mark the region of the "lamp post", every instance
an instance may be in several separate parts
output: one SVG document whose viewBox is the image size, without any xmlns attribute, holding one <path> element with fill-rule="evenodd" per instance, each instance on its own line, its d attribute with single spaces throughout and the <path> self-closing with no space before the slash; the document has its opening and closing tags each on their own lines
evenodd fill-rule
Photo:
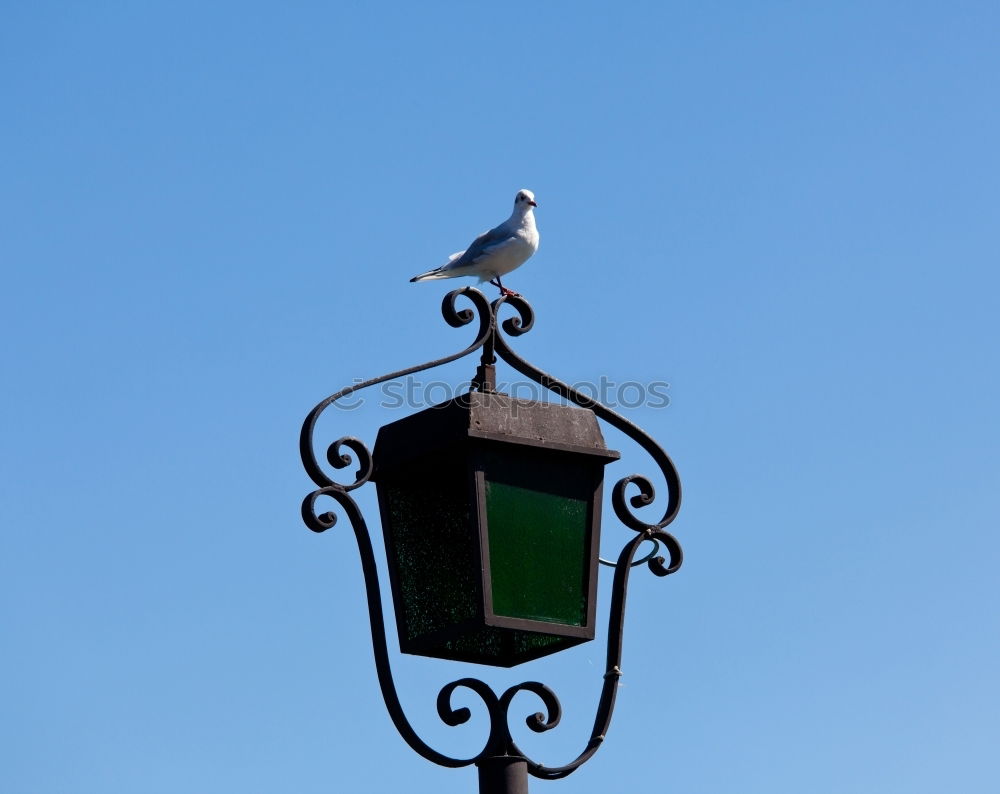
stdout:
<svg viewBox="0 0 1000 794">
<path fill-rule="evenodd" d="M 304 467 L 317 487 L 302 502 L 302 516 L 308 528 L 320 533 L 336 524 L 337 513 L 316 511 L 320 497 L 333 498 L 350 521 L 358 544 L 365 581 L 377 674 L 387 709 L 402 738 L 424 758 L 447 767 L 478 766 L 480 794 L 526 794 L 528 775 L 553 780 L 569 775 L 597 752 L 610 726 L 621 669 L 625 601 L 630 569 L 643 563 L 658 577 L 675 572 L 683 562 L 680 545 L 666 529 L 680 507 L 680 481 L 670 458 L 654 440 L 624 417 L 521 359 L 506 342 L 531 330 L 534 312 L 522 297 L 504 296 L 490 304 L 481 292 L 468 286 L 445 295 L 441 310 L 447 323 L 457 328 L 480 320 L 476 340 L 458 353 L 348 387 L 320 402 L 306 418 L 299 440 Z M 490 735 L 478 755 L 454 759 L 430 747 L 415 733 L 400 705 L 391 671 L 375 555 L 365 519 L 350 492 L 372 480 L 376 486 L 400 648 L 407 653 L 509 668 L 594 638 L 598 562 L 614 567 L 605 674 L 591 737 L 578 756 L 563 766 L 547 767 L 532 760 L 513 742 L 507 714 L 514 695 L 525 690 L 540 698 L 545 710 L 527 717 L 528 728 L 539 733 L 555 728 L 562 710 L 553 691 L 537 681 L 526 681 L 498 694 L 480 679 L 463 678 L 445 685 L 437 696 L 437 715 L 450 727 L 465 723 L 472 716 L 467 708 L 452 708 L 451 698 L 457 688 L 471 689 L 485 702 L 490 718 Z M 469 392 L 380 428 L 372 454 L 361 440 L 346 436 L 329 443 L 325 458 L 334 470 L 359 465 L 352 483 L 335 482 L 316 457 L 314 436 L 318 417 L 339 400 L 365 388 L 448 363 L 481 350 L 480 362 Z M 620 456 L 605 446 L 598 418 L 625 433 L 651 455 L 667 485 L 666 505 L 659 522 L 646 523 L 630 510 L 653 503 L 655 489 L 645 476 L 631 475 L 618 480 L 611 493 L 615 516 L 634 533 L 613 563 L 598 558 L 604 467 Z M 496 357 L 573 405 L 518 400 L 496 391 Z M 499 312 L 505 304 L 518 314 L 500 323 Z M 470 300 L 475 310 L 455 308 L 459 297 Z M 636 560 L 640 545 L 651 541 L 653 550 Z"/>
</svg>

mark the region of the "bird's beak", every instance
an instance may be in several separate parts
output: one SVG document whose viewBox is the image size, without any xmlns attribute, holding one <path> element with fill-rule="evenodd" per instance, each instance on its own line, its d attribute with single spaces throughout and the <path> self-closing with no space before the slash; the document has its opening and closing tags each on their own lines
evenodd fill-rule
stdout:
<svg viewBox="0 0 1000 794">
<path fill-rule="evenodd" d="M 532 207 L 536 207 L 538 206 L 536 202 L 533 200 L 529 200 L 529 202 L 528 202 Z"/>
</svg>

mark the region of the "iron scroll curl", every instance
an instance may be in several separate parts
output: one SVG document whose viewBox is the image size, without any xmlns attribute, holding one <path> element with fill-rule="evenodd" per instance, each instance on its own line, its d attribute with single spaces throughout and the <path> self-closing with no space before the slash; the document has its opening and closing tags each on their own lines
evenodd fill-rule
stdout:
<svg viewBox="0 0 1000 794">
<path fill-rule="evenodd" d="M 496 334 L 495 353 L 514 369 L 550 391 L 580 407 L 589 409 L 599 417 L 637 442 L 656 462 L 667 484 L 668 499 L 662 518 L 656 523 L 644 522 L 629 509 L 628 504 L 634 507 L 645 507 L 655 500 L 655 492 L 649 479 L 641 475 L 631 475 L 621 480 L 615 487 L 613 505 L 616 515 L 629 528 L 639 531 L 663 529 L 674 520 L 680 508 L 681 488 L 678 472 L 670 457 L 647 433 L 615 411 L 529 363 L 515 353 L 501 334 Z M 492 302 L 493 312 L 498 313 L 502 304 L 507 303 L 518 310 L 519 316 L 501 322 L 501 329 L 513 337 L 524 335 L 534 324 L 533 311 L 524 299 L 519 297 L 502 297 Z M 626 503 L 624 496 L 624 487 L 634 482 L 640 491 Z"/>
<path fill-rule="evenodd" d="M 613 410 L 520 358 L 511 348 L 506 337 L 516 338 L 531 330 L 535 321 L 533 307 L 520 296 L 509 295 L 490 302 L 480 290 L 467 287 L 449 292 L 442 301 L 442 314 L 447 324 L 458 329 L 479 320 L 477 334 L 469 345 L 453 354 L 346 387 L 317 404 L 307 416 L 300 431 L 300 453 L 305 470 L 317 487 L 303 499 L 301 510 L 303 521 L 313 532 L 323 532 L 336 525 L 338 518 L 334 511 L 318 512 L 319 499 L 329 499 L 347 516 L 356 538 L 364 576 L 376 670 L 385 705 L 397 730 L 411 748 L 426 759 L 445 767 L 461 767 L 501 757 L 523 758 L 531 776 L 553 780 L 569 775 L 598 751 L 610 725 L 620 676 L 625 603 L 631 567 L 644 562 L 654 574 L 662 577 L 677 571 L 684 559 L 679 543 L 666 529 L 679 512 L 681 493 L 679 475 L 669 456 L 648 434 Z M 524 718 L 527 727 L 538 734 L 555 728 L 561 720 L 561 706 L 554 692 L 536 680 L 514 685 L 498 696 L 485 681 L 465 677 L 445 685 L 437 696 L 437 713 L 444 724 L 453 727 L 466 723 L 472 715 L 467 707 L 453 707 L 452 699 L 459 688 L 478 695 L 490 716 L 489 736 L 478 755 L 455 759 L 436 750 L 422 740 L 406 718 L 394 684 L 387 644 L 380 585 L 370 534 L 364 518 L 350 492 L 366 484 L 373 474 L 372 454 L 361 439 L 342 435 L 327 446 L 324 459 L 336 471 L 357 464 L 352 482 L 337 482 L 320 463 L 315 451 L 315 434 L 318 420 L 328 408 L 349 395 L 375 385 L 449 363 L 482 349 L 480 369 L 493 365 L 498 357 L 526 377 L 572 403 L 588 410 L 638 443 L 655 461 L 666 483 L 667 497 L 662 517 L 656 522 L 645 522 L 630 509 L 650 506 L 657 497 L 649 478 L 635 473 L 619 480 L 612 489 L 612 507 L 620 522 L 636 533 L 623 547 L 616 563 L 609 614 L 607 660 L 600 698 L 590 738 L 578 756 L 563 766 L 548 767 L 532 760 L 516 745 L 509 730 L 509 713 L 514 697 L 524 691 L 540 699 L 543 709 Z M 654 551 L 635 562 L 640 545 L 653 540 Z M 505 304 L 515 311 L 515 315 L 499 321 L 500 310 Z M 471 301 L 472 308 L 458 308 L 459 298 Z M 661 545 L 668 557 L 656 554 Z"/>
<path fill-rule="evenodd" d="M 341 451 L 342 446 L 347 446 L 358 456 L 359 468 L 354 481 L 348 484 L 337 483 L 326 473 L 315 456 L 314 435 L 318 419 L 331 406 L 345 397 L 372 386 L 446 364 L 468 355 L 483 347 L 494 333 L 493 311 L 485 295 L 478 290 L 469 287 L 449 292 L 442 301 L 442 315 L 449 326 L 458 328 L 470 324 L 478 317 L 480 322 L 476 337 L 469 346 L 453 354 L 348 386 L 331 395 L 316 405 L 305 419 L 300 434 L 300 455 L 307 474 L 320 489 L 331 488 L 349 491 L 359 487 L 369 480 L 372 473 L 372 454 L 360 440 L 350 437 L 340 438 L 327 448 L 326 458 L 330 465 L 340 470 L 353 462 L 351 456 Z M 459 297 L 468 297 L 476 310 L 457 308 L 456 302 Z"/>
</svg>

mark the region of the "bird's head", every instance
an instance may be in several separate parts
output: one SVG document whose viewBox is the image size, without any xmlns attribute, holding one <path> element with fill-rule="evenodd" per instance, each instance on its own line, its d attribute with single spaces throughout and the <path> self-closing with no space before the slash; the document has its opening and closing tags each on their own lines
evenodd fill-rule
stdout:
<svg viewBox="0 0 1000 794">
<path fill-rule="evenodd" d="M 537 206 L 533 192 L 529 190 L 523 189 L 516 194 L 514 206 L 515 210 L 528 211 L 529 209 Z"/>
</svg>

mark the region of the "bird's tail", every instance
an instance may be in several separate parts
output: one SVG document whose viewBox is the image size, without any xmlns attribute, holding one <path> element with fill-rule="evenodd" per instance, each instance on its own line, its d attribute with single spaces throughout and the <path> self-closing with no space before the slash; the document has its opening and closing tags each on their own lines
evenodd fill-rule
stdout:
<svg viewBox="0 0 1000 794">
<path fill-rule="evenodd" d="M 466 252 L 460 251 L 450 255 L 449 260 L 446 264 L 411 278 L 410 283 L 415 282 L 448 278 L 452 277 L 456 274 L 448 267 Z"/>
<path fill-rule="evenodd" d="M 448 278 L 452 275 L 444 271 L 443 268 L 439 267 L 416 276 L 410 279 L 410 282 L 416 282 Z"/>
</svg>

